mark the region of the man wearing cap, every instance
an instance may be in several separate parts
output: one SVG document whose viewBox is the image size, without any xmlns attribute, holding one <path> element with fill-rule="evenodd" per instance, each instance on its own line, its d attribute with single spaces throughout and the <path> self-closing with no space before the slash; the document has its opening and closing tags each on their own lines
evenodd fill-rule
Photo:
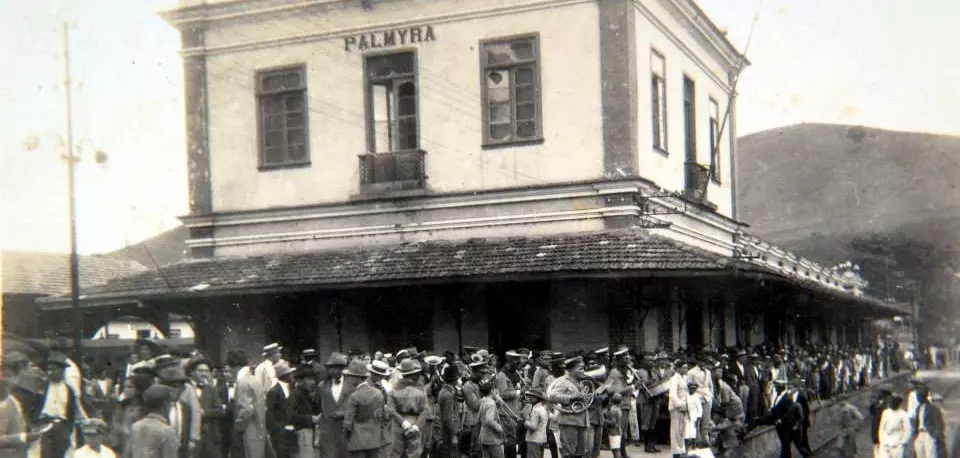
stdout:
<svg viewBox="0 0 960 458">
<path fill-rule="evenodd" d="M 479 414 L 481 399 L 479 388 L 480 381 L 488 377 L 490 370 L 487 359 L 478 352 L 470 355 L 469 369 L 472 373 L 472 377 L 464 383 L 462 390 L 464 398 L 464 404 L 465 410 L 460 442 L 462 453 L 471 458 L 479 458 L 481 454 L 481 448 L 477 439 L 479 435 Z"/>
<path fill-rule="evenodd" d="M 257 378 L 248 376 L 237 379 L 235 388 L 233 433 L 231 454 L 231 458 L 262 458 L 274 456 L 273 450 L 268 438 L 266 423 L 266 412 L 265 393 Z M 227 366 L 233 371 L 239 373 L 248 363 L 247 356 L 240 351 L 235 351 L 227 354 Z"/>
<path fill-rule="evenodd" d="M 663 381 L 663 370 L 660 366 L 661 362 L 656 354 L 648 351 L 644 356 L 643 361 L 636 370 L 637 386 L 643 386 L 647 388 L 637 390 L 637 403 L 639 440 L 644 443 L 644 453 L 656 453 L 660 451 L 656 447 L 656 426 L 659 419 L 661 407 L 661 396 L 653 394 L 652 390 Z M 628 430 L 621 430 L 622 434 Z"/>
<path fill-rule="evenodd" d="M 168 387 L 159 384 L 155 384 L 147 389 L 143 394 L 143 402 L 147 413 L 144 418 L 134 423 L 129 448 L 131 458 L 177 458 L 179 445 L 176 433 L 166 417 L 172 396 Z"/>
<path fill-rule="evenodd" d="M 368 371 L 368 377 L 364 382 L 360 383 L 347 400 L 343 422 L 343 431 L 346 438 L 346 447 L 349 458 L 380 458 L 384 448 L 391 444 L 390 425 L 393 420 L 392 413 L 388 409 L 386 394 L 381 384 L 382 380 L 390 376 L 391 369 L 386 363 L 379 361 L 372 361 L 364 370 Z"/>
<path fill-rule="evenodd" d="M 619 429 L 621 437 L 628 436 L 627 432 L 630 431 L 629 415 L 631 410 L 631 404 L 635 404 L 637 399 L 636 388 L 641 381 L 637 378 L 631 366 L 632 358 L 627 348 L 621 347 L 613 353 L 614 361 L 608 377 L 609 391 L 613 394 L 619 394 L 620 405 L 611 405 L 610 409 L 620 409 L 620 413 L 614 417 L 620 419 Z M 619 454 L 623 458 L 629 458 L 626 452 L 626 441 L 622 441 Z"/>
<path fill-rule="evenodd" d="M 25 417 L 18 401 L 8 390 L 8 382 L 0 371 L 0 458 L 24 458 L 30 445 L 37 443 L 41 436 L 39 432 L 28 432 L 29 420 Z"/>
<path fill-rule="evenodd" d="M 62 458 L 70 447 L 76 422 L 84 417 L 77 393 L 65 381 L 64 377 L 65 371 L 69 366 L 66 356 L 58 352 L 52 352 L 45 361 L 45 367 L 49 380 L 41 402 L 40 417 L 44 417 L 60 419 L 61 421 L 55 424 L 52 430 L 43 436 L 41 447 L 41 453 L 44 458 Z"/>
<path fill-rule="evenodd" d="M 537 389 L 545 393 L 547 389 L 546 379 L 552 374 L 551 368 L 553 359 L 553 351 L 545 350 L 540 352 L 536 361 L 536 368 L 534 372 L 530 386 L 530 389 Z"/>
<path fill-rule="evenodd" d="M 288 400 L 292 391 L 291 385 L 294 369 L 284 361 L 280 361 L 274 365 L 274 371 L 277 377 L 277 383 L 266 395 L 266 418 L 267 428 L 277 458 L 290 458 L 297 445 L 297 438 L 295 429 L 291 421 Z"/>
<path fill-rule="evenodd" d="M 419 458 L 423 452 L 423 438 L 428 426 L 429 413 L 426 394 L 418 380 L 422 370 L 420 364 L 412 358 L 408 358 L 401 361 L 396 371 L 402 376 L 388 396 L 388 402 L 393 420 L 393 441 L 388 457 L 393 458 L 405 457 L 410 458 Z"/>
<path fill-rule="evenodd" d="M 344 353 L 332 352 L 325 364 L 326 378 L 319 384 L 320 401 L 322 414 L 319 429 L 319 433 L 321 437 L 322 457 L 327 458 L 346 458 L 346 444 L 342 435 L 344 413 L 348 396 L 368 374 L 363 363 L 358 360 L 350 363 L 350 370 L 345 371 L 348 365 L 348 358 Z"/>
<path fill-rule="evenodd" d="M 560 453 L 562 458 L 585 457 L 590 447 L 587 443 L 587 429 L 590 424 L 588 411 L 577 413 L 561 411 L 557 420 L 560 430 Z M 569 408 L 574 401 L 584 401 L 588 396 L 580 391 L 578 381 L 584 377 L 584 361 L 582 357 L 576 356 L 564 361 L 565 374 L 553 382 L 547 393 L 547 398 L 550 402 L 563 408 Z"/>
<path fill-rule="evenodd" d="M 254 369 L 254 375 L 261 387 L 264 393 L 268 392 L 276 385 L 277 381 L 274 365 L 281 360 L 281 354 L 283 347 L 276 343 L 271 343 L 263 348 L 262 354 L 265 359 Z"/>
<path fill-rule="evenodd" d="M 104 440 L 104 435 L 107 431 L 107 423 L 97 417 L 81 421 L 80 428 L 84 438 L 85 445 L 74 451 L 74 458 L 117 458 L 113 450 L 103 444 Z"/>
</svg>

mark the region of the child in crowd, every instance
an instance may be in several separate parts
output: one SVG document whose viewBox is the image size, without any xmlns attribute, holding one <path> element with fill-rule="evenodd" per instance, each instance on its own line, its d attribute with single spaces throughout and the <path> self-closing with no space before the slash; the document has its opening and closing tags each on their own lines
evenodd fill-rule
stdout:
<svg viewBox="0 0 960 458">
<path fill-rule="evenodd" d="M 107 431 L 107 423 L 99 418 L 91 418 L 82 422 L 80 428 L 83 435 L 85 445 L 74 452 L 73 458 L 116 458 L 116 453 L 104 444 L 104 436 Z"/>
<path fill-rule="evenodd" d="M 609 444 L 614 458 L 623 458 L 621 447 L 624 433 L 621 430 L 621 424 L 623 412 L 620 407 L 622 400 L 622 395 L 619 393 L 615 393 L 610 397 L 609 405 L 604 410 L 604 429 L 607 434 Z"/>
<path fill-rule="evenodd" d="M 547 444 L 547 429 L 549 420 L 549 416 L 546 405 L 544 403 L 544 393 L 538 389 L 533 389 L 525 392 L 526 401 L 531 407 L 524 423 L 526 430 L 526 458 L 542 458 L 544 448 Z"/>
<path fill-rule="evenodd" d="M 684 437 L 687 449 L 691 448 L 698 435 L 699 427 L 699 423 L 702 419 L 703 413 L 701 398 L 697 391 L 700 385 L 690 380 L 687 384 L 689 395 L 687 399 L 687 413 L 688 411 L 687 421 L 684 430 Z"/>
</svg>

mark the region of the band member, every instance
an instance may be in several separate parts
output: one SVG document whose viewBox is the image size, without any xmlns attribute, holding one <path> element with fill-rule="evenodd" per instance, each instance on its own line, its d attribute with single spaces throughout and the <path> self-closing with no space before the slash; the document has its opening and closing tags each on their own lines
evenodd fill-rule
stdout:
<svg viewBox="0 0 960 458">
<path fill-rule="evenodd" d="M 536 361 L 536 365 L 530 386 L 530 389 L 538 389 L 545 393 L 548 387 L 546 381 L 552 374 L 553 351 L 545 350 L 540 352 Z"/>
<path fill-rule="evenodd" d="M 392 414 L 387 410 L 386 394 L 381 382 L 390 376 L 390 367 L 382 361 L 373 361 L 362 370 L 368 373 L 366 381 L 360 383 L 348 398 L 344 413 L 343 430 L 346 440 L 346 447 L 350 458 L 380 458 L 384 448 L 390 444 L 390 425 L 392 421 Z"/>
<path fill-rule="evenodd" d="M 562 458 L 584 457 L 589 449 L 586 441 L 589 424 L 589 415 L 587 411 L 579 413 L 561 411 L 558 416 L 557 421 L 560 431 L 560 453 Z M 588 396 L 580 391 L 578 381 L 584 377 L 584 362 L 582 357 L 578 356 L 564 360 L 565 374 L 559 378 L 550 386 L 547 397 L 550 402 L 562 407 L 569 406 L 572 402 L 585 400 Z"/>
<path fill-rule="evenodd" d="M 480 445 L 476 439 L 479 435 L 479 429 L 478 422 L 481 396 L 479 390 L 479 382 L 488 376 L 489 368 L 487 360 L 479 354 L 473 354 L 468 369 L 472 371 L 472 377 L 463 386 L 463 392 L 465 408 L 461 438 L 461 452 L 471 458 L 479 458 L 481 454 Z"/>
<path fill-rule="evenodd" d="M 543 450 L 547 445 L 547 432 L 549 420 L 549 414 L 544 399 L 544 392 L 534 389 L 525 392 L 526 403 L 531 406 L 530 411 L 524 422 L 525 430 L 526 454 L 524 458 L 542 458 L 543 454 Z"/>
<path fill-rule="evenodd" d="M 668 360 L 651 352 L 645 355 L 643 364 L 636 371 L 638 383 L 647 386 L 646 390 L 638 390 L 638 404 L 640 440 L 644 443 L 644 453 L 659 453 L 660 449 L 656 448 L 656 426 L 660 415 L 662 396 L 653 392 L 656 386 L 663 386 L 666 380 L 664 364 Z"/>
</svg>

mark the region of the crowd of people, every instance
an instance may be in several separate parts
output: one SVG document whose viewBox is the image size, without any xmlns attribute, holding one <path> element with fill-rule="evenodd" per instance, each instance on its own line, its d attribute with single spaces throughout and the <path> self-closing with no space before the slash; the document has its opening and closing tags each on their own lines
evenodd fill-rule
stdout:
<svg viewBox="0 0 960 458">
<path fill-rule="evenodd" d="M 595 458 L 606 448 L 617 458 L 630 458 L 626 446 L 635 444 L 643 454 L 660 452 L 657 444 L 666 442 L 673 457 L 694 456 L 707 449 L 714 456 L 738 456 L 737 447 L 749 430 L 769 424 L 775 427 L 786 457 L 795 446 L 805 457 L 810 451 L 811 403 L 866 387 L 899 371 L 905 362 L 894 346 L 850 349 L 827 345 L 785 347 L 763 346 L 638 353 L 624 347 L 563 353 L 523 348 L 501 352 L 469 347 L 439 355 L 407 347 L 395 353 L 334 352 L 322 360 L 312 348 L 293 354 L 273 342 L 255 360 L 241 351 L 228 351 L 220 366 L 196 352 L 159 351 L 155 345 L 138 344 L 126 364 L 112 372 L 83 361 L 80 368 L 61 352 L 51 352 L 42 363 L 43 374 L 38 375 L 35 363 L 19 352 L 4 353 L 0 417 L 15 413 L 20 422 L 9 422 L 0 439 L 0 456 L 60 457 L 265 458 L 540 458 L 547 452 L 554 458 Z M 877 451 L 894 457 L 890 439 L 897 415 L 883 413 L 897 401 L 895 397 L 873 406 Z M 925 395 L 915 390 L 905 408 L 916 419 Z M 913 443 L 928 444 L 921 432 L 933 437 L 928 422 L 925 428 L 913 428 Z M 861 416 L 854 408 L 849 415 L 851 432 Z M 668 440 L 658 440 L 661 428 L 667 430 Z M 20 445 L 18 454 L 2 454 Z M 849 451 L 850 441 L 840 447 Z"/>
</svg>

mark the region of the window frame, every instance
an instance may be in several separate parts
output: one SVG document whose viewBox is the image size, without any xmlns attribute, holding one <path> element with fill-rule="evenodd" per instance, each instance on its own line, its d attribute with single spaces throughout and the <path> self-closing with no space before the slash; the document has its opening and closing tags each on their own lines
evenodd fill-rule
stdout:
<svg viewBox="0 0 960 458">
<path fill-rule="evenodd" d="M 719 103 L 712 95 L 708 100 L 709 113 L 708 117 L 709 121 L 710 153 L 710 177 L 711 181 L 717 184 L 721 184 L 720 161 L 721 157 L 720 153 L 721 149 L 721 144 L 719 140 L 721 128 L 720 107 Z"/>
<path fill-rule="evenodd" d="M 479 74 L 481 95 L 480 99 L 481 109 L 481 148 L 490 149 L 542 144 L 544 140 L 543 124 L 542 69 L 541 37 L 539 32 L 526 33 L 496 37 L 479 40 L 478 46 Z M 519 139 L 515 138 L 517 122 L 516 117 L 516 110 L 515 87 L 511 99 L 511 119 L 514 130 L 514 138 L 506 141 L 498 141 L 491 138 L 489 130 L 489 106 L 487 82 L 487 72 L 494 69 L 510 69 L 511 79 L 515 79 L 513 69 L 522 65 L 530 65 L 531 61 L 535 69 L 534 84 L 534 94 L 536 106 L 535 113 L 535 121 L 536 135 L 530 138 Z M 485 48 L 490 45 L 515 42 L 529 40 L 533 43 L 533 59 L 519 63 L 488 65 Z"/>
<path fill-rule="evenodd" d="M 264 171 L 303 167 L 307 167 L 311 165 L 309 112 L 310 114 L 307 76 L 308 76 L 306 63 L 297 64 L 257 69 L 254 73 L 254 89 L 256 102 L 258 169 Z M 302 104 L 304 139 L 305 158 L 301 160 L 289 160 L 289 154 L 284 151 L 286 161 L 278 163 L 266 163 L 266 138 L 265 117 L 263 113 L 263 99 L 268 96 L 297 92 L 298 91 L 303 94 Z M 264 76 L 271 74 L 289 72 L 294 71 L 299 72 L 303 87 L 295 90 L 275 91 L 271 92 L 263 91 L 261 83 Z M 284 126 L 284 134 L 288 130 Z M 285 140 L 285 150 L 287 145 Z"/>
<path fill-rule="evenodd" d="M 650 96 L 651 104 L 651 130 L 652 140 L 651 145 L 654 150 L 668 157 L 669 155 L 668 106 L 667 75 L 667 68 L 665 55 L 655 48 L 651 48 L 650 59 L 650 72 L 651 92 Z M 655 58 L 659 58 L 662 64 L 659 76 L 654 67 L 654 62 Z M 657 94 L 654 86 L 659 80 L 661 90 Z M 656 135 L 655 131 L 659 125 L 662 135 Z M 655 96 L 660 102 L 660 106 L 654 106 Z M 662 136 L 662 144 L 658 144 Z"/>
<path fill-rule="evenodd" d="M 685 161 L 688 161 L 699 164 L 700 162 L 698 143 L 697 114 L 698 111 L 696 83 L 695 79 L 684 72 L 683 77 L 683 93 L 684 139 L 684 149 Z M 692 90 L 688 92 L 688 87 Z"/>
<path fill-rule="evenodd" d="M 366 154 L 388 154 L 409 151 L 423 151 L 422 135 L 423 127 L 422 109 L 420 95 L 420 87 L 419 56 L 416 47 L 397 47 L 389 50 L 365 53 L 361 56 L 362 60 L 364 107 L 364 115 L 366 142 Z M 393 151 L 376 151 L 376 130 L 372 79 L 369 73 L 369 60 L 373 58 L 401 54 L 412 54 L 413 67 L 414 101 L 416 108 L 416 133 L 417 147 L 413 149 Z"/>
</svg>

